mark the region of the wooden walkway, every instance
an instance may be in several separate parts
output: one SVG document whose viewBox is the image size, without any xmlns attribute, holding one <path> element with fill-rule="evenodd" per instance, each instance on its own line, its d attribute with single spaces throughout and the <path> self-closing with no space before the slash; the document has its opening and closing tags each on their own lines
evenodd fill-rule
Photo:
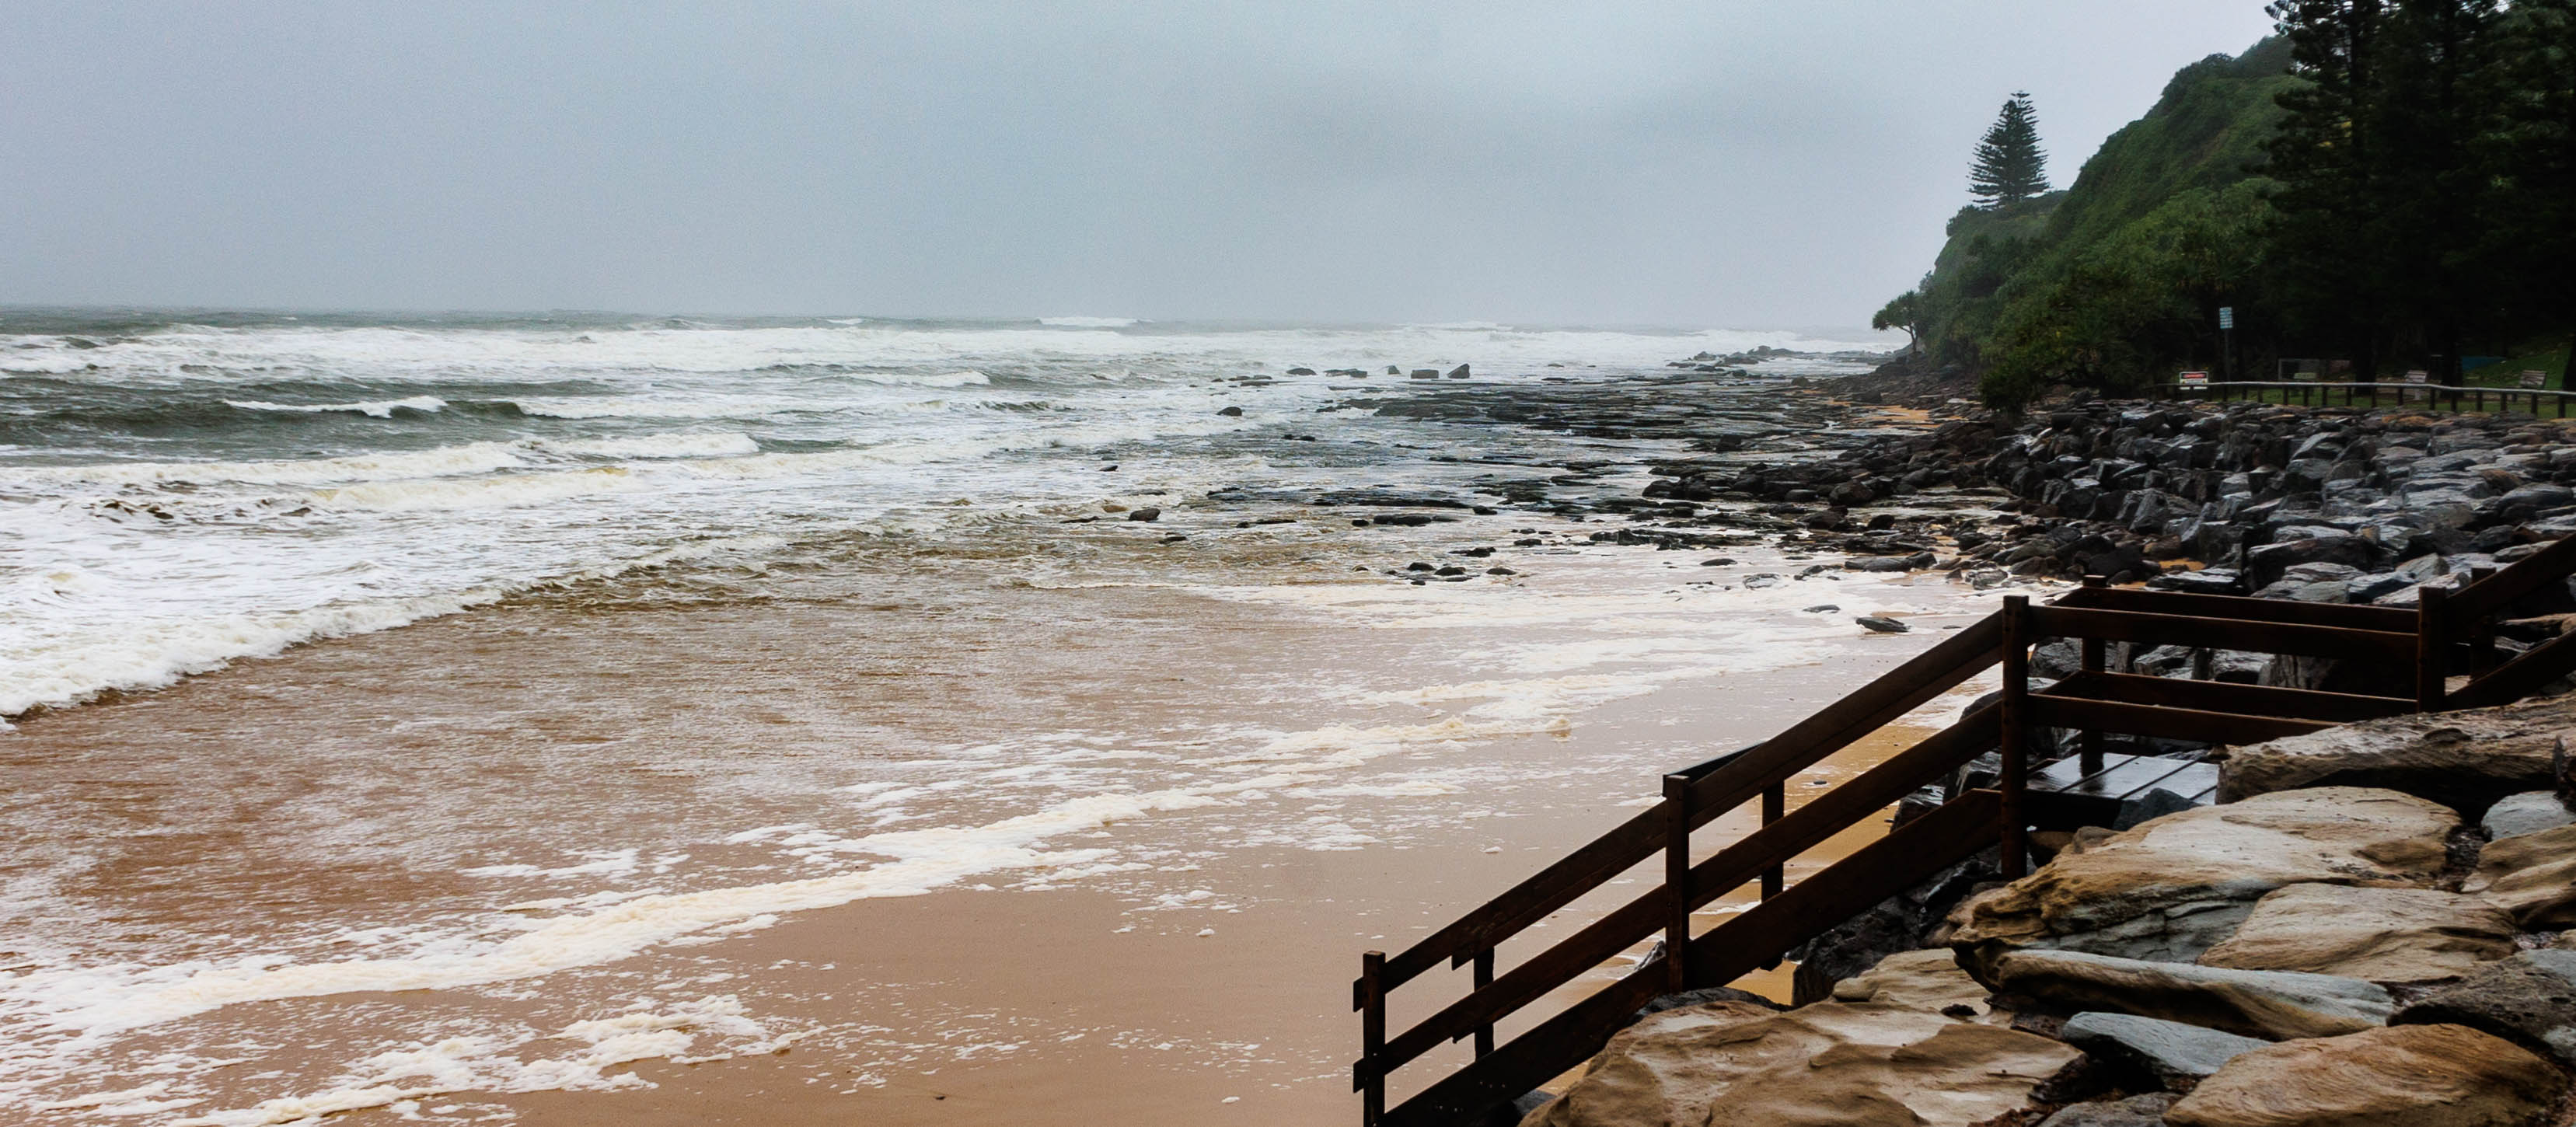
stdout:
<svg viewBox="0 0 2576 1127">
<path fill-rule="evenodd" d="M 1362 1035 L 1353 1077 L 1366 1127 L 1459 1127 L 1591 1056 L 1641 1005 L 1662 993 L 1729 982 L 1958 862 L 1997 846 L 2006 878 L 2023 875 L 2030 830 L 2107 823 L 2124 801 L 2164 789 L 2198 803 L 2215 799 L 2214 765 L 2106 752 L 2106 733 L 2226 745 L 2259 742 L 2380 716 L 2506 703 L 2576 670 L 2576 633 L 2496 661 L 2494 620 L 2514 601 L 2576 573 L 2576 538 L 2564 539 L 2503 570 L 2478 572 L 2459 590 L 2425 587 L 2415 610 L 2108 588 L 2097 580 L 2046 605 L 2009 595 L 2000 610 L 1769 740 L 1665 775 L 1663 800 L 1402 952 L 1364 952 L 1352 996 Z M 2412 692 L 2338 693 L 2140 675 L 2107 669 L 2109 646 L 2123 643 L 2359 660 L 2389 670 Z M 1951 726 L 1787 810 L 1787 781 L 1898 718 L 2000 665 L 2004 691 Z M 1962 792 L 1792 886 L 1783 879 L 1788 863 L 1990 752 L 2002 767 L 1993 787 Z M 1495 1027 L 1659 934 L 1665 953 L 1502 1041 Z M 1662 882 L 1573 932 L 1531 928 L 1660 854 Z M 1442 969 L 1470 972 L 1462 993 L 1406 1028 L 1389 1030 L 1389 1002 L 1398 989 Z M 2081 671 L 2035 692 L 2027 672 L 2031 646 L 2052 637 L 2080 641 Z M 1472 1038 L 1474 1058 L 1462 1067 L 1411 1078 L 1419 1087 L 1390 1108 L 1389 1083 L 1437 1047 Z M 1701 858 L 1692 833 L 1731 811 L 1758 804 L 1761 827 Z M 1758 887 L 1760 902 L 1696 932 L 1694 912 L 1744 887 Z M 2075 732 L 2076 755 L 2034 764 L 2034 752 L 2056 748 L 2050 729 Z M 2473 675 L 2455 692 L 2445 680 L 2455 670 Z"/>
</svg>

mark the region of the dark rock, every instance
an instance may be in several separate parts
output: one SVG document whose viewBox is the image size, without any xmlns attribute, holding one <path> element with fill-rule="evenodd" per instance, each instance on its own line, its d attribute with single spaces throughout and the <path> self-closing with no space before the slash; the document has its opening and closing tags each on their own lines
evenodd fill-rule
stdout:
<svg viewBox="0 0 2576 1127">
<path fill-rule="evenodd" d="M 2156 788 L 2144 795 L 2123 800 L 2110 828 L 2116 831 L 2129 829 L 2158 817 L 2196 808 L 2196 804 L 2188 798 L 2163 788 Z"/>
<path fill-rule="evenodd" d="M 2244 593 L 2243 579 L 2234 569 L 2212 567 L 2197 571 L 2169 571 L 2148 581 L 2147 586 L 2153 589 L 2190 593 L 2234 595 Z"/>
<path fill-rule="evenodd" d="M 1669 1010 L 1718 1002 L 1738 1002 L 1751 1003 L 1776 1011 L 1785 1008 L 1775 1001 L 1747 991 L 1722 986 L 1701 988 L 1657 996 L 1638 1010 L 1632 1017 L 1639 1018 Z"/>
<path fill-rule="evenodd" d="M 1241 417 L 1244 413 L 1243 409 L 1238 406 L 1228 406 L 1221 409 L 1217 412 L 1220 416 L 1234 417 Z"/>
<path fill-rule="evenodd" d="M 1447 373 L 1449 379 L 1466 379 L 1470 378 L 1471 373 L 1469 364 L 1462 363 Z"/>
<path fill-rule="evenodd" d="M 1884 616 L 1872 616 L 1856 617 L 1855 622 L 1871 632 L 1892 634 L 1908 632 L 1910 628 L 1905 622 Z"/>
<path fill-rule="evenodd" d="M 1838 611 L 1840 607 L 1835 604 L 1821 604 L 1819 605 L 1802 608 L 1802 613 L 1829 613 Z"/>
<path fill-rule="evenodd" d="M 2467 1026 L 2519 1044 L 2567 1064 L 2576 1065 L 2576 950 L 2547 949 L 2521 952 L 2492 964 L 2399 1010 L 2390 1020 L 2391 1025 L 2422 1024 L 2450 1024 Z"/>
<path fill-rule="evenodd" d="M 1441 374 L 1435 369 L 1414 369 L 1409 374 L 1409 378 L 1416 380 L 1437 380 Z M 1390 374 L 1393 374 L 1394 369 L 1390 368 Z"/>
<path fill-rule="evenodd" d="M 2079 1103 L 2061 1108 L 2041 1123 L 2039 1127 L 2164 1127 L 2163 1114 L 2178 1097 L 2168 1093 L 2151 1093 L 2114 1101 Z"/>
<path fill-rule="evenodd" d="M 1515 570 L 1507 567 L 1496 566 L 1487 569 L 1486 574 L 1498 576 L 1506 576 L 1518 574 Z"/>
<path fill-rule="evenodd" d="M 2124 1014 L 2090 1011 L 2076 1014 L 2060 1029 L 2059 1038 L 2097 1057 L 2147 1077 L 2160 1086 L 2184 1088 L 2210 1074 L 2237 1055 L 2269 1044 L 2263 1040 L 2162 1019 Z"/>
<path fill-rule="evenodd" d="M 1130 521 L 1145 522 L 1153 522 L 1159 520 L 1162 511 L 1159 507 L 1148 506 L 1131 510 L 1125 518 Z"/>
<path fill-rule="evenodd" d="M 1311 368 L 1301 366 L 1286 369 L 1286 374 L 1294 376 L 1311 376 L 1316 374 L 1315 370 Z"/>
</svg>

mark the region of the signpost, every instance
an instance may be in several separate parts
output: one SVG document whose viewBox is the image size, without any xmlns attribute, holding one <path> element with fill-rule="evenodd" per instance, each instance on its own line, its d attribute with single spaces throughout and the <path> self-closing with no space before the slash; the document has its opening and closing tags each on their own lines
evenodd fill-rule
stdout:
<svg viewBox="0 0 2576 1127">
<path fill-rule="evenodd" d="M 2430 401 L 2430 388 L 2418 388 L 2429 383 L 2429 371 L 2418 369 L 2407 371 L 2404 375 L 2404 382 L 2409 385 L 2415 385 L 2407 388 L 2403 394 L 2404 401 Z"/>
<path fill-rule="evenodd" d="M 2209 373 L 2205 371 L 2184 371 L 2179 374 L 2179 386 L 2183 391 L 2204 390 L 2209 386 Z"/>
<path fill-rule="evenodd" d="M 2540 389 L 2545 388 L 2547 374 L 2545 370 L 2521 370 L 2519 378 L 2519 387 L 2526 389 Z"/>
<path fill-rule="evenodd" d="M 2223 306 L 2218 308 L 2218 324 L 2223 336 L 2222 353 L 2222 370 L 2232 378 L 2233 366 L 2233 355 L 2232 334 L 2234 326 L 2233 306 Z"/>
</svg>

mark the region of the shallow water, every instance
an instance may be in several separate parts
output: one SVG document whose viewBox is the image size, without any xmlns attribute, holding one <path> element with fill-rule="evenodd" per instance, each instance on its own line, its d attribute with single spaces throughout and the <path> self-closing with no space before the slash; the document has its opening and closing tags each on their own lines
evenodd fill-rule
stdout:
<svg viewBox="0 0 2576 1127">
<path fill-rule="evenodd" d="M 1358 380 L 1225 381 L 1289 365 L 1471 363 L 1509 379 L 1610 378 L 1728 340 L 1471 329 L 1215 332 L 1039 326 L 261 326 L 85 336 L 96 348 L 22 337 L 8 364 L 111 353 L 108 366 L 47 375 L 88 402 L 280 401 L 336 364 L 369 372 L 303 398 L 349 406 L 200 428 L 123 422 L 7 451 L 9 681 L 23 708 L 341 636 L 158 690 L 28 714 L 0 738 L 7 950 L 0 953 L 0 1110 L 35 1119 L 279 1123 L 348 1106 L 459 1121 L 532 1109 L 509 1093 L 634 1089 L 580 1105 L 610 1123 L 688 1091 L 673 1063 L 791 1052 L 753 1078 L 897 1122 L 893 1101 L 945 1067 L 1048 1101 L 1043 1045 L 1116 1046 L 1109 1063 L 1171 1053 L 1122 1107 L 1200 1100 L 1211 1077 L 1237 1087 L 1246 1121 L 1293 1122 L 1338 1103 L 1348 1013 L 1330 1013 L 1341 961 L 1488 894 L 1649 796 L 1657 772 L 1758 738 L 1916 647 L 1974 600 L 1949 588 L 1838 574 L 1753 590 L 1741 578 L 1788 562 L 1760 547 L 1713 568 L 1696 555 L 1591 545 L 1586 522 L 1514 510 L 1414 528 L 1352 525 L 1366 509 L 1300 503 L 1312 491 L 1382 485 L 1482 502 L 1495 481 L 1649 457 L 1677 447 L 1334 411 Z M 900 968 L 943 965 L 941 921 L 993 895 L 1023 919 L 1085 921 L 1057 947 L 1079 961 L 1100 944 L 1208 939 L 1155 958 L 1221 997 L 1219 977 L 1190 978 L 1241 917 L 1295 916 L 1265 933 L 1289 991 L 1239 1006 L 1083 995 L 1078 963 L 1045 980 L 1087 1004 L 990 993 L 1049 967 L 912 982 Z M 1926 635 L 1859 639 L 1849 617 L 1878 610 L 1920 615 Z M 70 418 L 56 394 L 9 377 L 12 411 Z M 1466 567 L 1464 582 L 1413 584 L 1413 561 Z M 1633 495 L 1639 479 L 1615 474 L 1564 488 Z M 1161 505 L 1150 525 L 1110 510 Z"/>
</svg>

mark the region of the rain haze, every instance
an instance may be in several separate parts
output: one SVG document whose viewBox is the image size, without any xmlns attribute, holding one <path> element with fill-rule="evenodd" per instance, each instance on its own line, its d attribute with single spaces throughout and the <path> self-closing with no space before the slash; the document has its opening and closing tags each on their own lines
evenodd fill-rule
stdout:
<svg viewBox="0 0 2576 1127">
<path fill-rule="evenodd" d="M 1558 5 L 274 4 L 11 4 L 0 19 L 12 56 L 0 118 L 0 302 L 394 309 L 535 309 L 974 316 L 1092 315 L 1335 321 L 1486 319 L 1565 324 L 1853 326 L 1924 271 L 1964 193 L 1968 151 L 2009 92 L 2031 90 L 2061 187 L 2106 134 L 2143 111 L 2179 64 L 2252 44 L 2268 27 L 2252 0 L 2248 1 Z"/>
</svg>

